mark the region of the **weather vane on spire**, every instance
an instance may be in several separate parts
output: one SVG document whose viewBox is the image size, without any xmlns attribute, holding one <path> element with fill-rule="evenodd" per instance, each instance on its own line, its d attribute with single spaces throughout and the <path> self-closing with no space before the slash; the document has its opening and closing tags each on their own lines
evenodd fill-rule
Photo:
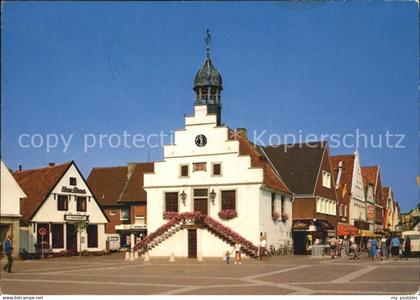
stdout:
<svg viewBox="0 0 420 300">
<path fill-rule="evenodd" d="M 206 47 L 207 57 L 209 57 L 210 48 L 211 38 L 210 32 L 209 29 L 207 29 L 206 33 L 205 44 L 206 42 Z"/>
</svg>

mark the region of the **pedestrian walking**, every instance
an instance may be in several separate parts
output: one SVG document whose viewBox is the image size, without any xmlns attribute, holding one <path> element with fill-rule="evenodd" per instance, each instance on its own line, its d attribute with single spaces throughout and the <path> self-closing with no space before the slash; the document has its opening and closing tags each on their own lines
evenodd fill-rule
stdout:
<svg viewBox="0 0 420 300">
<path fill-rule="evenodd" d="M 6 268 L 8 273 L 13 273 L 12 271 L 13 259 L 12 255 L 13 249 L 13 245 L 11 240 L 11 236 L 9 235 L 4 245 L 4 249 L 7 257 L 7 263 L 3 268 L 4 271 L 6 271 Z"/>
<path fill-rule="evenodd" d="M 264 237 L 263 236 L 260 240 L 259 252 L 260 256 L 260 260 L 261 260 L 266 257 L 266 253 L 267 243 Z"/>
<path fill-rule="evenodd" d="M 411 240 L 409 236 L 407 236 L 404 241 L 404 255 L 406 259 L 407 261 L 408 259 L 411 255 Z"/>
<path fill-rule="evenodd" d="M 234 263 L 235 265 L 238 264 L 240 265 L 241 263 L 241 244 L 237 243 L 236 243 L 234 247 L 235 257 L 235 263 Z"/>
<path fill-rule="evenodd" d="M 391 254 L 391 239 L 389 235 L 388 235 L 386 239 L 387 254 L 387 258 L 390 258 Z"/>
<path fill-rule="evenodd" d="M 330 244 L 330 249 L 331 259 L 335 259 L 336 253 L 336 238 L 334 237 L 332 238 L 331 238 L 329 242 Z"/>
<path fill-rule="evenodd" d="M 350 242 L 347 238 L 347 236 L 344 236 L 343 245 L 342 243 L 344 251 L 346 257 L 350 256 L 349 255 L 350 246 Z"/>
<path fill-rule="evenodd" d="M 398 260 L 399 254 L 400 241 L 399 240 L 397 236 L 394 236 L 391 240 L 391 258 L 394 258 L 394 260 Z"/>
<path fill-rule="evenodd" d="M 225 253 L 225 259 L 227 264 L 231 263 L 230 262 L 230 252 L 228 249 Z"/>
<path fill-rule="evenodd" d="M 368 240 L 367 247 L 368 257 L 371 257 L 371 253 L 372 239 L 369 238 Z"/>
<path fill-rule="evenodd" d="M 370 254 L 372 258 L 372 260 L 374 260 L 377 253 L 378 243 L 376 239 L 375 238 L 371 240 L 371 249 Z"/>
<path fill-rule="evenodd" d="M 388 256 L 388 254 L 387 239 L 384 237 L 386 236 L 382 236 L 381 243 L 380 241 L 381 256 L 381 260 L 385 260 Z"/>
</svg>

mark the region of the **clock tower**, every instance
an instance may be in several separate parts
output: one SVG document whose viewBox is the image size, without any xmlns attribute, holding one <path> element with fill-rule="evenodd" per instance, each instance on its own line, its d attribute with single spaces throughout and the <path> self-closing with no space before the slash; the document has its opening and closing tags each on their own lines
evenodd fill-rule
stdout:
<svg viewBox="0 0 420 300">
<path fill-rule="evenodd" d="M 213 64 L 210 58 L 210 45 L 211 37 L 208 29 L 207 31 L 207 35 L 205 39 L 206 43 L 206 53 L 207 51 L 206 59 L 204 63 L 198 71 L 195 77 L 193 90 L 195 91 L 196 95 L 195 105 L 207 105 L 207 109 L 208 113 L 217 115 L 217 125 L 220 125 L 221 121 L 221 91 L 223 90 L 222 83 L 222 77 Z"/>
</svg>

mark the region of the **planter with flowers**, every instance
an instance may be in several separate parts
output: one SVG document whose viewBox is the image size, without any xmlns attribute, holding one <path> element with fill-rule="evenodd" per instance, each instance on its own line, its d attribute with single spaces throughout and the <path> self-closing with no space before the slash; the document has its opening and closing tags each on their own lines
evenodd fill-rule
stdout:
<svg viewBox="0 0 420 300">
<path fill-rule="evenodd" d="M 287 213 L 283 213 L 282 212 L 281 217 L 282 222 L 286 222 L 289 218 L 289 215 Z"/>
<path fill-rule="evenodd" d="M 228 220 L 237 217 L 237 213 L 236 210 L 232 209 L 222 209 L 218 214 L 221 219 Z"/>
<path fill-rule="evenodd" d="M 275 211 L 274 211 L 272 215 L 273 222 L 274 220 L 275 222 L 279 220 L 280 218 L 281 217 L 279 212 Z"/>
</svg>

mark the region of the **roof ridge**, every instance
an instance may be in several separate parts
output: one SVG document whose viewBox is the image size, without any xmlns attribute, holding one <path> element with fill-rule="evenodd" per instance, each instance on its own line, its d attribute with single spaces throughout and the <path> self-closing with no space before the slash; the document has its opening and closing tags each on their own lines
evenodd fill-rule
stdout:
<svg viewBox="0 0 420 300">
<path fill-rule="evenodd" d="M 49 169 L 54 169 L 60 167 L 64 167 L 62 166 L 68 165 L 72 163 L 73 163 L 73 161 L 69 161 L 57 165 L 49 166 L 44 167 L 36 168 L 21 170 L 17 170 L 12 173 L 13 174 L 19 174 L 32 172 L 37 171 L 41 171 Z"/>
</svg>

